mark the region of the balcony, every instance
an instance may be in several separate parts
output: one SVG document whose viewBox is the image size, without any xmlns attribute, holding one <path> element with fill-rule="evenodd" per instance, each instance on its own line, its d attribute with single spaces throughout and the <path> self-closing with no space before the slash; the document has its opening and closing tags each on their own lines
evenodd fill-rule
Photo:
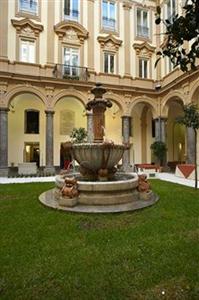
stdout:
<svg viewBox="0 0 199 300">
<path fill-rule="evenodd" d="M 138 25 L 137 28 L 137 36 L 147 38 L 149 38 L 149 28 L 145 26 Z"/>
<path fill-rule="evenodd" d="M 38 9 L 38 2 L 33 0 L 20 0 L 19 3 L 19 11 L 21 11 L 36 15 L 37 15 Z"/>
<path fill-rule="evenodd" d="M 109 18 L 105 17 L 103 17 L 102 20 L 103 29 L 114 31 L 115 31 L 116 24 L 116 20 L 114 19 Z"/>
<path fill-rule="evenodd" d="M 77 10 L 65 10 L 64 13 L 64 20 L 73 20 L 78 21 L 79 17 L 79 11 Z"/>
<path fill-rule="evenodd" d="M 60 64 L 56 64 L 53 70 L 53 73 L 54 77 L 61 79 L 73 80 L 88 81 L 89 75 L 88 68 L 77 66 L 68 65 Z"/>
</svg>

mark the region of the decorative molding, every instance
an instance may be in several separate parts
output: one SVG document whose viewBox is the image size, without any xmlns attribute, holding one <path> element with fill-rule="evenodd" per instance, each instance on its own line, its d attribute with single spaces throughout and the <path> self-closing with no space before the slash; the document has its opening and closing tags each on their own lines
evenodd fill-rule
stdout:
<svg viewBox="0 0 199 300">
<path fill-rule="evenodd" d="M 137 55 L 143 57 L 145 57 L 150 58 L 154 52 L 156 48 L 156 47 L 151 46 L 148 42 L 147 43 L 146 41 L 141 44 L 135 43 L 133 45 L 134 50 L 135 48 L 136 54 Z"/>
<path fill-rule="evenodd" d="M 58 36 L 61 41 L 65 36 L 66 40 L 68 40 L 73 41 L 78 39 L 81 44 L 83 44 L 85 39 L 87 39 L 89 34 L 87 30 L 80 24 L 74 21 L 66 20 L 59 22 L 58 24 L 54 26 L 54 30 L 55 32 Z"/>
<path fill-rule="evenodd" d="M 39 24 L 36 24 L 29 19 L 25 18 L 26 19 L 18 20 L 12 19 L 11 22 L 14 27 L 15 27 L 18 34 L 25 34 L 31 36 L 33 35 L 37 37 L 39 36 L 40 32 L 42 32 L 44 28 L 43 25 Z"/>
<path fill-rule="evenodd" d="M 126 10 L 130 10 L 132 7 L 132 2 L 127 2 L 126 0 L 123 4 L 123 8 Z"/>
<path fill-rule="evenodd" d="M 105 37 L 100 37 L 100 35 L 97 39 L 100 44 L 101 48 L 108 51 L 114 51 L 114 52 L 118 51 L 119 47 L 121 46 L 122 42 L 121 40 L 115 38 L 113 35 L 109 34 L 109 35 Z"/>
</svg>

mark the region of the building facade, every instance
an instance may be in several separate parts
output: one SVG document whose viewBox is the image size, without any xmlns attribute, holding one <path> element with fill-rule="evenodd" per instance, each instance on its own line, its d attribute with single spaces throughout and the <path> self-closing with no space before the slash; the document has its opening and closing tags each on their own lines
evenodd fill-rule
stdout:
<svg viewBox="0 0 199 300">
<path fill-rule="evenodd" d="M 184 74 L 177 68 L 173 70 L 169 60 L 162 60 L 155 69 L 156 51 L 164 42 L 163 27 L 155 25 L 155 17 L 156 5 L 160 3 L 165 18 L 169 18 L 177 12 L 182 13 L 183 1 L 123 0 L 8 0 L 0 3 L 0 137 L 0 175 L 7 175 L 10 167 L 17 167 L 19 163 L 36 161 L 39 167 L 43 167 L 50 172 L 56 167 L 61 165 L 61 144 L 70 139 L 70 133 L 74 127 L 87 127 L 92 117 L 85 109 L 86 104 L 92 97 L 90 90 L 97 82 L 101 82 L 107 90 L 105 97 L 113 102 L 112 108 L 106 111 L 105 121 L 106 127 L 105 136 L 117 143 L 130 143 L 130 148 L 123 158 L 123 164 L 146 163 L 153 162 L 150 146 L 155 140 L 161 140 L 166 142 L 168 150 L 167 157 L 167 162 L 180 162 L 184 161 L 193 162 L 193 132 L 176 124 L 175 119 L 183 113 L 182 106 L 191 102 L 198 103 L 199 79 L 197 70 L 191 73 Z"/>
</svg>

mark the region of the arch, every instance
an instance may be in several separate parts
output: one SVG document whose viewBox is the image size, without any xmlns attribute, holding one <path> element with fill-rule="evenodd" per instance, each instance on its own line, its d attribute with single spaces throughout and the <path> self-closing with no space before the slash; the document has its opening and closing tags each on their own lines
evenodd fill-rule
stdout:
<svg viewBox="0 0 199 300">
<path fill-rule="evenodd" d="M 120 97 L 120 96 L 110 92 L 107 92 L 104 94 L 104 98 L 112 101 L 116 103 L 121 111 L 121 114 L 123 114 L 124 110 L 123 106 L 121 102 L 122 97 Z"/>
<path fill-rule="evenodd" d="M 194 102 L 194 98 L 195 94 L 199 88 L 199 80 L 197 80 L 194 84 L 190 92 L 190 101 L 193 102 Z"/>
<path fill-rule="evenodd" d="M 5 97 L 5 100 L 7 104 L 7 107 L 9 107 L 10 103 L 14 97 L 20 94 L 26 93 L 33 94 L 39 98 L 43 103 L 45 106 L 46 104 L 46 98 L 44 94 L 37 88 L 32 86 L 28 86 L 22 85 L 24 86 L 18 86 L 13 88 L 9 91 L 7 93 Z"/>
<path fill-rule="evenodd" d="M 130 114 L 132 114 L 133 109 L 136 105 L 140 103 L 144 103 L 149 105 L 151 107 L 152 111 L 153 118 L 157 118 L 158 116 L 157 105 L 152 98 L 150 98 L 146 96 L 138 96 L 133 99 L 132 103 L 129 108 Z"/>
<path fill-rule="evenodd" d="M 67 90 L 62 90 L 57 93 L 54 97 L 53 101 L 52 102 L 52 107 L 54 107 L 59 100 L 64 97 L 73 97 L 78 99 L 82 104 L 83 104 L 84 108 L 88 100 L 85 95 L 81 92 L 74 89 L 69 89 Z"/>
<path fill-rule="evenodd" d="M 161 102 L 161 116 L 163 117 L 167 117 L 168 115 L 168 108 L 169 110 L 168 102 L 171 100 L 178 100 L 182 101 L 183 106 L 184 105 L 186 104 L 186 99 L 185 101 L 184 94 L 182 92 L 178 91 L 170 91 L 172 92 L 168 92 L 170 93 L 164 97 Z"/>
</svg>

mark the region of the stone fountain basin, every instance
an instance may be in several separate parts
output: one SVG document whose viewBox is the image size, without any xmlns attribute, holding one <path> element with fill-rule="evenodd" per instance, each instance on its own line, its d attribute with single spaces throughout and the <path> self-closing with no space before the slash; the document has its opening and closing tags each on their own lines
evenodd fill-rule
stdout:
<svg viewBox="0 0 199 300">
<path fill-rule="evenodd" d="M 73 174 L 77 177 L 77 181 L 79 193 L 78 202 L 79 204 L 88 205 L 112 205 L 128 203 L 134 201 L 138 201 L 138 194 L 137 190 L 138 182 L 138 178 L 137 174 L 128 173 L 124 175 L 118 174 L 115 181 L 107 181 L 103 182 L 97 181 L 85 181 L 78 178 L 81 174 Z M 64 176 L 58 174 L 55 179 L 55 183 L 57 190 L 63 187 L 64 183 Z M 122 179 L 120 179 L 120 176 L 125 177 Z M 59 192 L 57 195 L 59 196 Z"/>
<path fill-rule="evenodd" d="M 104 161 L 106 164 L 105 168 L 110 169 L 112 169 L 121 159 L 123 155 L 125 149 L 124 145 L 115 144 L 95 143 L 85 143 L 81 144 L 76 144 L 72 146 L 74 158 L 80 165 L 82 162 L 86 163 L 87 167 L 95 172 L 102 168 L 103 168 Z"/>
</svg>

